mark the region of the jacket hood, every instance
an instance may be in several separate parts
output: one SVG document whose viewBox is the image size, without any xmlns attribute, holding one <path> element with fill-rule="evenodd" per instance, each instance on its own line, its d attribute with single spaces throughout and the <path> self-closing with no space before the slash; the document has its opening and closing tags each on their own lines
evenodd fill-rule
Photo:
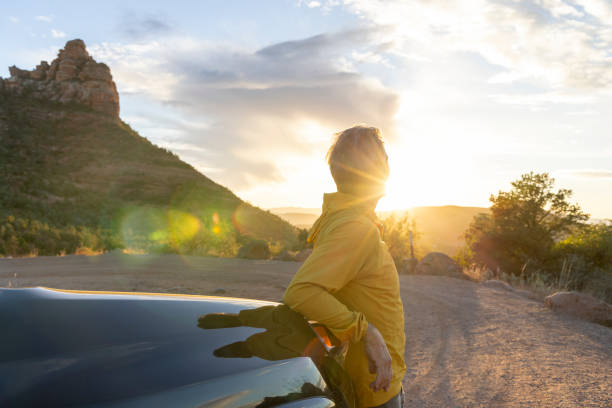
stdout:
<svg viewBox="0 0 612 408">
<path fill-rule="evenodd" d="M 356 216 L 365 216 L 371 219 L 378 227 L 381 231 L 382 237 L 382 225 L 374 213 L 379 197 L 362 197 L 339 192 L 334 193 L 325 193 L 323 199 L 322 214 L 314 223 L 307 239 L 308 243 L 315 243 L 321 230 L 328 226 L 332 222 L 345 218 L 352 218 Z"/>
</svg>

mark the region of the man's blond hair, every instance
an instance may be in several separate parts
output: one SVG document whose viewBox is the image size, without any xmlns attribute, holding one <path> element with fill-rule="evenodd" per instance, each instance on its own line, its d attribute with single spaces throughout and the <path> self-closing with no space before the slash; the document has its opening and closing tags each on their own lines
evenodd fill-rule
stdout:
<svg viewBox="0 0 612 408">
<path fill-rule="evenodd" d="M 370 187 L 384 185 L 389 173 L 388 159 L 381 134 L 378 128 L 361 125 L 358 125 L 337 133 L 336 137 L 326 156 L 332 176 L 337 186 L 338 191 L 350 193 L 366 190 Z"/>
</svg>

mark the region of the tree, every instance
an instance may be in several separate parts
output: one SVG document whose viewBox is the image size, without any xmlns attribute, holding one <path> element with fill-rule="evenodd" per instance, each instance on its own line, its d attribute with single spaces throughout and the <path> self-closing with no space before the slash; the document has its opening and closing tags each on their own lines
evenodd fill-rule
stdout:
<svg viewBox="0 0 612 408">
<path fill-rule="evenodd" d="M 588 215 L 582 212 L 579 206 L 568 201 L 573 192 L 568 189 L 553 190 L 555 180 L 546 173 L 530 173 L 522 175 L 520 179 L 511 183 L 512 189 L 506 193 L 502 191 L 490 197 L 491 204 L 490 214 L 482 214 L 476 217 L 465 234 L 466 246 L 463 257 L 467 261 L 494 269 L 498 268 L 508 273 L 518 274 L 525 269 L 542 269 L 549 260 L 554 244 L 566 236 L 588 219 Z"/>
</svg>

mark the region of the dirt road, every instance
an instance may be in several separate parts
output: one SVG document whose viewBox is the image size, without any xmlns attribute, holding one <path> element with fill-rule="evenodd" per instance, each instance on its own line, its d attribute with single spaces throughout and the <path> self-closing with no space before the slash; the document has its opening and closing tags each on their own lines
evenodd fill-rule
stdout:
<svg viewBox="0 0 612 408">
<path fill-rule="evenodd" d="M 402 295 L 406 316 L 406 359 L 408 370 L 404 383 L 407 407 L 612 407 L 612 329 L 553 313 L 541 303 L 515 294 L 452 278 L 425 276 L 401 276 Z M 77 256 L 18 259 L 0 259 L 0 287 L 48 286 L 54 288 L 207 294 L 264 299 L 278 301 L 299 264 L 290 262 L 184 257 L 173 255 L 154 256 L 126 255 L 114 253 L 93 257 Z"/>
</svg>

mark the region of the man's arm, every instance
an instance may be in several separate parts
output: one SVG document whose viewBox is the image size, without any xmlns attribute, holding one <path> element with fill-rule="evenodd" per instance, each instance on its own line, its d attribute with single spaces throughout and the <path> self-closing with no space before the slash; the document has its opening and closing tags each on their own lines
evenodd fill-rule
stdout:
<svg viewBox="0 0 612 408">
<path fill-rule="evenodd" d="M 342 342 L 356 342 L 363 339 L 371 373 L 376 373 L 377 377 L 370 386 L 375 392 L 382 389 L 386 391 L 392 378 L 391 358 L 383 338 L 379 331 L 372 325 L 367 322 L 363 313 L 349 310 L 346 306 L 335 298 L 332 294 L 347 285 L 360 271 L 368 257 L 375 253 L 379 244 L 379 232 L 375 225 L 356 222 L 350 222 L 336 228 L 328 234 L 323 242 L 319 243 L 299 270 L 287 289 L 283 298 L 284 303 L 307 318 L 324 324 Z"/>
<path fill-rule="evenodd" d="M 344 287 L 355 277 L 378 244 L 379 236 L 375 226 L 353 221 L 341 225 L 335 228 L 316 247 L 293 278 L 283 297 L 284 303 L 307 318 L 324 324 L 341 341 L 355 342 L 361 340 L 365 334 L 368 324 L 363 313 L 349 310 L 346 306 L 335 298 L 333 294 Z"/>
</svg>

